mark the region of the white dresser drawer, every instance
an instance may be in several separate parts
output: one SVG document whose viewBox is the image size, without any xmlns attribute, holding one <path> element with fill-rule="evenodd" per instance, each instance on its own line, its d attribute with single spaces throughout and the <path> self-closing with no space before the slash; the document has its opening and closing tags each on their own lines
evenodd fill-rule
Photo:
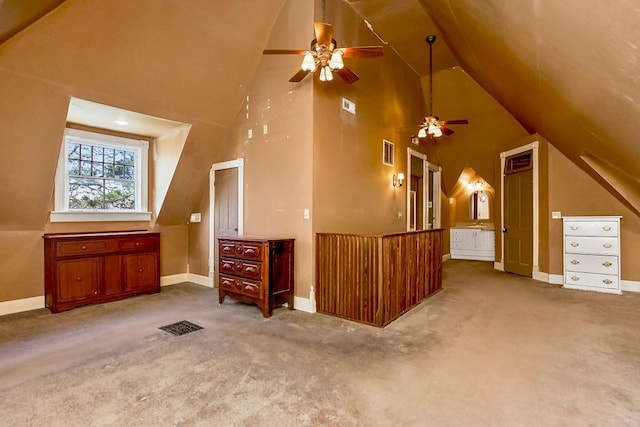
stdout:
<svg viewBox="0 0 640 427">
<path fill-rule="evenodd" d="M 615 255 L 619 254 L 619 241 L 617 237 L 592 237 L 570 236 L 565 236 L 565 252 L 568 253 L 587 254 L 606 255 Z"/>
<path fill-rule="evenodd" d="M 581 236 L 610 236 L 617 237 L 619 233 L 617 221 L 566 221 L 564 224 L 564 235 Z"/>
<path fill-rule="evenodd" d="M 581 286 L 579 287 L 585 286 L 597 288 L 615 289 L 619 289 L 619 277 L 616 275 L 612 275 L 578 272 L 572 272 L 566 271 L 565 274 L 565 285 Z"/>
<path fill-rule="evenodd" d="M 583 272 L 618 275 L 619 271 L 619 258 L 615 256 L 587 255 L 577 254 L 570 254 L 568 253 L 565 258 L 565 271 Z"/>
</svg>

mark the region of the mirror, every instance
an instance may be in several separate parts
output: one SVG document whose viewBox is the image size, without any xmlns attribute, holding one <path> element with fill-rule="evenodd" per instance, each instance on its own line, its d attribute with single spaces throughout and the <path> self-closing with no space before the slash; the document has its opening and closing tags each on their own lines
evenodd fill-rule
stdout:
<svg viewBox="0 0 640 427">
<path fill-rule="evenodd" d="M 489 200 L 489 194 L 482 190 L 472 192 L 470 199 L 470 215 L 471 219 L 476 220 L 490 219 Z"/>
</svg>

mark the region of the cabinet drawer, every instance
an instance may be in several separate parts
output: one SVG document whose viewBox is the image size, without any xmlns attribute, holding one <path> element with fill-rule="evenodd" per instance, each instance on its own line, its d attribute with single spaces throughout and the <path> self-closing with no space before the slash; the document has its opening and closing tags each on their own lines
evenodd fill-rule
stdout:
<svg viewBox="0 0 640 427">
<path fill-rule="evenodd" d="M 615 255 L 619 254 L 619 243 L 618 238 L 598 237 L 565 236 L 565 251 L 568 253 L 605 255 Z"/>
<path fill-rule="evenodd" d="M 565 235 L 580 236 L 618 236 L 618 221 L 566 221 L 564 224 L 564 231 Z"/>
<path fill-rule="evenodd" d="M 86 240 L 88 241 L 60 242 L 57 243 L 56 256 L 65 256 L 89 254 L 99 254 L 107 251 L 107 245 L 106 241 Z"/>
<path fill-rule="evenodd" d="M 262 246 L 258 243 L 235 242 L 231 241 L 225 241 L 220 243 L 219 247 L 219 251 L 220 255 L 223 255 L 235 257 L 239 257 L 258 260 L 261 259 L 262 251 L 261 252 Z"/>
<path fill-rule="evenodd" d="M 151 250 L 155 248 L 157 240 L 153 238 L 148 238 L 142 237 L 140 238 L 121 240 L 118 243 L 118 248 L 121 250 Z"/>
<path fill-rule="evenodd" d="M 593 273 L 577 272 L 565 272 L 565 284 L 577 286 L 587 286 L 599 288 L 614 289 L 619 289 L 619 278 L 615 275 L 597 274 Z"/>
<path fill-rule="evenodd" d="M 263 283 L 242 278 L 229 276 L 220 274 L 219 279 L 219 284 L 220 288 L 252 297 L 262 299 L 262 294 L 261 289 Z"/>
<path fill-rule="evenodd" d="M 262 264 L 258 262 L 254 262 L 229 258 L 220 258 L 220 272 L 229 274 L 238 275 L 258 280 L 262 280 Z"/>
<path fill-rule="evenodd" d="M 581 255 L 582 254 L 567 254 L 565 260 L 565 270 L 569 271 L 608 274 L 612 274 L 617 275 L 619 272 L 619 258 L 615 256 Z"/>
</svg>

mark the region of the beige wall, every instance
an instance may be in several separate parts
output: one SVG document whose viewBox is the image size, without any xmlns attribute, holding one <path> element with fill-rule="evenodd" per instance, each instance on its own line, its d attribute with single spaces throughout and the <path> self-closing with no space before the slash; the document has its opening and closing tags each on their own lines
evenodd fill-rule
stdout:
<svg viewBox="0 0 640 427">
<path fill-rule="evenodd" d="M 247 90 L 247 98 L 241 107 L 214 163 L 244 158 L 244 234 L 248 236 L 260 236 L 295 239 L 295 283 L 297 296 L 308 298 L 312 282 L 312 238 L 311 219 L 303 219 L 303 209 L 309 209 L 312 218 L 314 214 L 312 200 L 313 143 L 312 134 L 315 119 L 312 108 L 313 79 L 309 76 L 300 83 L 291 83 L 287 81 L 299 68 L 301 57 L 294 55 L 265 55 L 261 60 L 254 80 Z M 313 28 L 313 10 L 307 2 L 290 0 L 286 2 L 276 22 L 266 48 L 277 49 L 304 47 L 308 45 Z M 202 261 L 208 258 L 208 247 L 191 245 L 190 264 L 202 265 Z M 208 225 L 204 221 L 198 226 L 192 224 L 190 228 L 197 229 L 198 238 L 208 240 Z M 248 132 L 251 128 L 254 136 L 249 140 Z M 263 125 L 267 125 L 267 134 L 263 133 Z M 202 201 L 208 205 L 208 195 Z"/>
<path fill-rule="evenodd" d="M 420 82 L 416 75 L 391 49 L 385 48 L 384 57 L 372 59 L 345 59 L 345 64 L 360 76 L 360 80 L 350 86 L 338 81 L 329 85 L 316 83 L 313 115 L 320 119 L 314 120 L 314 185 L 314 232 L 379 233 L 406 231 L 406 186 L 397 189 L 392 186 L 392 175 L 401 172 L 407 174 L 407 147 L 425 153 L 424 145 L 416 146 L 410 143 L 411 135 L 415 134 L 424 111 Z M 342 24 L 334 33 L 339 45 L 380 45 L 379 41 L 349 7 L 340 2 L 332 2 L 330 10 L 341 17 L 328 17 Z M 382 165 L 383 138 L 395 144 L 395 166 Z M 342 96 L 356 103 L 356 116 L 352 115 L 341 108 Z"/>
<path fill-rule="evenodd" d="M 623 280 L 640 281 L 640 264 L 634 261 L 636 255 L 640 250 L 640 219 L 628 208 L 624 205 L 575 164 L 553 147 L 549 147 L 549 190 L 547 218 L 551 217 L 551 211 L 560 211 L 565 216 L 593 215 L 597 216 L 618 215 L 623 217 L 621 221 L 621 274 Z M 562 274 L 562 220 L 551 219 L 549 229 L 549 266 L 551 274 Z"/>
</svg>

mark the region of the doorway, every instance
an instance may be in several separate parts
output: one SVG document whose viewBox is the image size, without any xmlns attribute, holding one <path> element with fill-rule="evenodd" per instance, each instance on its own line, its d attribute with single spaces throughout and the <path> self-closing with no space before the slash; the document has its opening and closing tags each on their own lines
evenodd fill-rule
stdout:
<svg viewBox="0 0 640 427">
<path fill-rule="evenodd" d="M 210 172 L 210 246 L 209 255 L 209 273 L 213 278 L 214 288 L 217 284 L 218 252 L 217 238 L 243 235 L 243 187 L 244 165 L 243 159 L 236 160 L 214 164 Z"/>
<path fill-rule="evenodd" d="M 532 152 L 529 151 L 506 158 L 504 176 L 504 226 L 502 231 L 504 238 L 504 271 L 530 277 L 532 276 L 533 253 L 533 185 Z"/>
<path fill-rule="evenodd" d="M 547 282 L 548 274 L 540 272 L 539 268 L 539 142 L 535 141 L 526 145 L 504 152 L 500 153 L 501 163 L 501 198 L 500 202 L 501 222 L 501 256 L 500 261 L 495 263 L 495 269 L 523 275 Z M 520 235 L 526 231 L 526 237 Z"/>
<path fill-rule="evenodd" d="M 407 190 L 407 231 L 412 231 L 439 228 L 441 223 L 440 218 L 440 193 L 441 167 L 428 163 L 425 155 L 409 148 L 408 147 L 407 170 L 408 181 Z"/>
</svg>

